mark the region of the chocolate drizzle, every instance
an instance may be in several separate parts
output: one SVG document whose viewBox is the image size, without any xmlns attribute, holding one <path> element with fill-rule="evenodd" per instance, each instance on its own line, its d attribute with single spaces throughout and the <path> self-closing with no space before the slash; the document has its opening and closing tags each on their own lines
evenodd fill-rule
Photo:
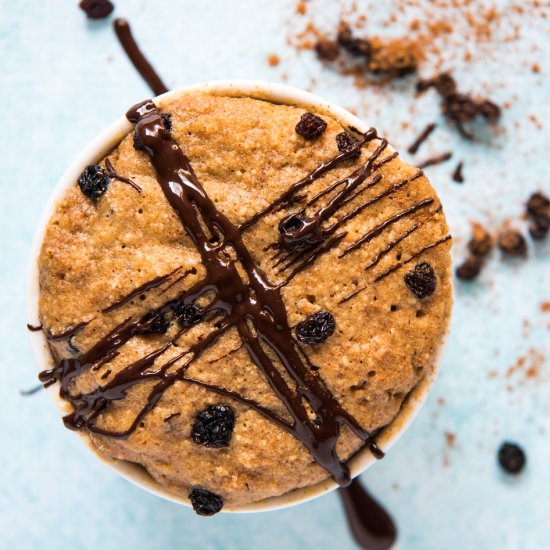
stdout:
<svg viewBox="0 0 550 550">
<path fill-rule="evenodd" d="M 27 324 L 27 329 L 32 332 L 38 332 L 42 330 L 43 329 L 42 325 L 39 325 L 35 326 L 31 324 Z"/>
<path fill-rule="evenodd" d="M 422 176 L 421 170 L 342 214 L 326 228 L 324 224 L 345 206 L 379 183 L 383 177 L 375 171 L 398 156 L 393 152 L 381 158 L 388 145 L 372 128 L 350 149 L 325 162 L 289 188 L 262 210 L 240 225 L 235 225 L 218 209 L 199 182 L 187 157 L 170 135 L 155 104 L 148 99 L 130 109 L 126 116 L 135 126 L 135 133 L 155 170 L 160 188 L 200 255 L 206 275 L 178 296 L 136 318 L 127 318 L 85 352 L 73 357 L 61 359 L 53 368 L 39 374 L 45 387 L 59 381 L 61 396 L 73 405 L 73 412 L 63 419 L 67 427 L 115 438 L 127 438 L 137 429 L 168 388 L 178 382 L 194 384 L 249 406 L 291 434 L 304 444 L 318 464 L 327 470 L 342 487 L 350 483 L 349 471 L 336 454 L 336 446 L 343 424 L 368 446 L 377 459 L 384 455 L 370 434 L 343 408 L 318 374 L 319 368 L 313 364 L 291 332 L 281 290 L 295 275 L 337 246 L 347 234 L 336 230 L 373 204 L 391 195 Z M 292 205 L 306 196 L 298 193 L 344 161 L 356 157 L 362 146 L 376 138 L 380 141 L 364 165 L 311 198 L 307 204 L 309 209 L 322 198 L 334 193 L 324 206 L 307 216 L 304 210 L 281 233 L 280 240 L 270 247 L 277 249 L 279 274 L 289 271 L 281 282 L 272 283 L 244 244 L 242 234 L 266 215 Z M 156 363 L 189 327 L 184 327 L 160 347 L 123 368 L 113 376 L 109 368 L 102 376 L 106 383 L 87 394 L 72 392 L 72 383 L 80 373 L 105 366 L 119 354 L 119 349 L 132 338 L 150 333 L 151 326 L 177 304 L 196 305 L 201 299 L 201 323 L 207 330 L 192 346 L 161 364 Z M 214 346 L 231 329 L 236 329 L 242 344 L 230 353 L 243 347 L 286 409 L 284 417 L 254 401 L 231 390 L 190 377 L 187 370 L 203 353 Z M 112 402 L 124 399 L 131 387 L 144 381 L 153 382 L 144 405 L 129 426 L 118 432 L 106 430 L 96 423 Z M 340 257 L 358 248 L 401 219 L 431 205 L 434 199 L 425 199 L 380 224 L 347 248 Z M 179 272 L 180 268 L 147 282 L 104 309 L 102 313 L 112 312 L 142 293 L 162 285 Z M 91 321 L 86 321 L 63 333 L 48 337 L 51 342 L 72 338 Z M 396 269 L 440 242 L 428 246 L 392 269 Z M 178 276 L 161 294 L 185 277 L 192 269 Z M 418 224 L 393 242 L 398 242 L 414 231 Z M 118 21 L 123 30 L 128 23 Z M 385 277 L 390 270 L 374 280 Z"/>
<path fill-rule="evenodd" d="M 348 487 L 340 489 L 338 492 L 344 506 L 349 527 L 357 544 L 365 550 L 388 550 L 395 543 L 397 536 L 397 529 L 390 515 L 369 493 L 356 478 Z"/>
<path fill-rule="evenodd" d="M 130 26 L 127 20 L 119 18 L 114 21 L 114 26 L 115 32 L 123 48 L 134 66 L 156 95 L 160 95 L 169 91 L 155 70 L 145 57 L 139 48 L 133 37 Z"/>
</svg>

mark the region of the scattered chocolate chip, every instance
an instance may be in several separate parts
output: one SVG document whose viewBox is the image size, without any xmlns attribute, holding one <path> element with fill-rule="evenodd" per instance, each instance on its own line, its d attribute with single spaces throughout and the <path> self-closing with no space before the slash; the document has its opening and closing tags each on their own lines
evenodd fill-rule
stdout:
<svg viewBox="0 0 550 550">
<path fill-rule="evenodd" d="M 343 132 L 336 135 L 336 141 L 337 147 L 340 152 L 348 152 L 352 150 L 356 145 L 357 141 L 350 136 L 345 132 Z M 357 158 L 361 153 L 360 149 L 356 149 L 358 150 L 349 158 Z"/>
<path fill-rule="evenodd" d="M 133 137 L 133 147 L 138 151 L 144 152 L 146 150 L 145 149 L 138 136 L 136 132 L 134 130 Z"/>
<path fill-rule="evenodd" d="M 177 304 L 173 306 L 174 313 L 180 324 L 183 328 L 187 328 L 192 326 L 198 323 L 203 320 L 203 315 L 199 307 L 194 304 L 186 304 L 182 302 L 178 302 Z"/>
<path fill-rule="evenodd" d="M 540 192 L 534 192 L 529 198 L 526 205 L 527 213 L 532 216 L 537 217 L 544 216 L 550 214 L 550 199 Z"/>
<path fill-rule="evenodd" d="M 515 475 L 520 473 L 524 469 L 526 462 L 526 455 L 522 448 L 517 444 L 509 442 L 504 442 L 500 447 L 498 451 L 498 460 L 500 465 L 507 473 Z"/>
<path fill-rule="evenodd" d="M 499 233 L 497 243 L 503 254 L 510 256 L 525 256 L 527 252 L 527 244 L 525 239 L 522 234 L 512 229 L 504 229 Z"/>
<path fill-rule="evenodd" d="M 198 515 L 209 516 L 216 514 L 223 508 L 223 500 L 220 496 L 200 487 L 194 487 L 191 491 L 188 496 L 191 502 L 193 509 Z"/>
<path fill-rule="evenodd" d="M 464 182 L 463 169 L 463 161 L 460 161 L 453 172 L 452 177 L 453 181 L 457 182 L 458 183 L 462 183 Z"/>
<path fill-rule="evenodd" d="M 305 218 L 298 214 L 291 214 L 284 218 L 279 222 L 278 229 L 281 234 L 285 234 L 299 229 L 303 226 Z"/>
<path fill-rule="evenodd" d="M 296 326 L 296 335 L 299 340 L 305 343 L 312 344 L 318 344 L 323 342 L 334 333 L 335 327 L 335 321 L 334 317 L 330 312 L 322 310 L 317 312 L 314 314 L 309 316 L 303 321 Z"/>
<path fill-rule="evenodd" d="M 456 275 L 459 279 L 467 281 L 473 280 L 478 276 L 481 271 L 483 265 L 483 261 L 480 257 L 476 256 L 469 256 L 456 270 Z"/>
<path fill-rule="evenodd" d="M 322 38 L 316 43 L 315 48 L 316 53 L 319 59 L 330 62 L 338 58 L 340 52 L 340 48 L 338 42 L 326 38 Z"/>
<path fill-rule="evenodd" d="M 306 112 L 301 117 L 295 128 L 296 133 L 308 140 L 316 139 L 326 130 L 327 124 L 322 118 L 310 112 Z"/>
<path fill-rule="evenodd" d="M 472 223 L 472 236 L 468 243 L 468 249 L 472 255 L 482 257 L 488 255 L 491 251 L 494 245 L 494 238 L 480 223 Z"/>
<path fill-rule="evenodd" d="M 430 296 L 434 293 L 436 286 L 436 280 L 434 271 L 430 264 L 426 262 L 417 263 L 414 268 L 405 275 L 404 279 L 406 284 L 417 297 L 421 299 Z"/>
<path fill-rule="evenodd" d="M 169 113 L 163 113 L 159 115 L 165 128 L 168 132 L 171 132 L 173 127 L 171 117 L 172 119 L 172 115 Z"/>
<path fill-rule="evenodd" d="M 550 229 L 550 215 L 540 215 L 532 218 L 529 224 L 528 231 L 532 238 L 536 240 L 541 240 L 545 238 L 548 234 Z"/>
<path fill-rule="evenodd" d="M 233 410 L 228 406 L 220 404 L 215 404 L 198 413 L 193 424 L 191 435 L 194 442 L 207 447 L 216 448 L 228 447 L 234 427 L 235 417 Z"/>
<path fill-rule="evenodd" d="M 371 53 L 371 45 L 369 41 L 364 39 L 355 38 L 350 27 L 344 23 L 342 23 L 339 28 L 337 39 L 338 44 L 351 54 L 357 56 L 369 57 Z"/>
<path fill-rule="evenodd" d="M 86 14 L 88 18 L 93 19 L 101 19 L 105 18 L 112 13 L 114 7 L 112 3 L 108 0 L 82 0 L 79 5 L 79 6 Z"/>
<path fill-rule="evenodd" d="M 98 165 L 88 165 L 86 168 L 78 178 L 78 185 L 83 194 L 96 202 L 106 191 L 110 181 L 110 179 L 106 171 Z"/>
</svg>

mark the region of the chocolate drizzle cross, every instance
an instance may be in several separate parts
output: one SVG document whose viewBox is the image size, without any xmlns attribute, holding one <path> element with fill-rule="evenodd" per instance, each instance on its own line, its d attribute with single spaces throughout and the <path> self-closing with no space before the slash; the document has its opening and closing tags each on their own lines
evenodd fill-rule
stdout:
<svg viewBox="0 0 550 550">
<path fill-rule="evenodd" d="M 40 379 L 46 386 L 60 381 L 60 395 L 73 405 L 74 411 L 63 419 L 68 427 L 116 438 L 127 438 L 157 404 L 166 390 L 178 381 L 195 384 L 249 406 L 293 435 L 304 444 L 318 464 L 327 470 L 340 485 L 345 486 L 351 481 L 348 470 L 335 453 L 341 427 L 345 425 L 380 458 L 384 455 L 370 435 L 341 405 L 322 380 L 313 364 L 292 334 L 281 290 L 295 275 L 340 243 L 347 233 L 335 231 L 370 205 L 395 192 L 422 175 L 421 171 L 357 206 L 327 227 L 322 226 L 343 207 L 380 182 L 383 177 L 375 171 L 398 155 L 394 152 L 379 160 L 388 143 L 383 139 L 364 165 L 319 193 L 307 203 L 309 208 L 334 190 L 334 196 L 292 232 L 271 247 L 282 253 L 280 273 L 295 266 L 282 282 L 274 285 L 260 268 L 242 238 L 242 233 L 268 214 L 286 207 L 304 198 L 299 192 L 330 170 L 354 156 L 363 145 L 378 138 L 374 129 L 368 130 L 353 148 L 324 163 L 292 186 L 272 203 L 239 226 L 234 224 L 219 210 L 208 196 L 195 174 L 189 160 L 165 127 L 157 108 L 150 99 L 129 109 L 127 117 L 135 126 L 135 131 L 156 172 L 159 185 L 200 255 L 206 275 L 179 296 L 137 318 L 125 320 L 85 352 L 76 357 L 62 359 L 51 369 L 40 374 Z M 173 307 L 174 303 L 194 304 L 200 299 L 208 303 L 202 309 L 203 322 L 215 320 L 213 327 L 189 348 L 159 366 L 154 364 L 188 328 L 183 328 L 167 343 L 119 371 L 108 383 L 87 394 L 71 393 L 72 382 L 80 373 L 107 363 L 117 356 L 121 347 L 133 337 L 148 333 L 153 323 Z M 189 366 L 231 329 L 236 329 L 243 347 L 286 409 L 285 418 L 256 402 L 228 389 L 191 378 L 188 374 Z M 145 404 L 129 427 L 121 432 L 108 431 L 96 425 L 95 421 L 113 401 L 124 399 L 130 387 L 144 381 L 154 381 Z M 349 246 L 342 255 L 349 253 L 378 235 L 391 224 L 430 205 L 434 200 L 427 199 L 388 220 Z M 142 292 L 159 286 L 178 274 L 180 269 L 150 281 L 103 310 L 108 312 L 121 306 Z"/>
</svg>

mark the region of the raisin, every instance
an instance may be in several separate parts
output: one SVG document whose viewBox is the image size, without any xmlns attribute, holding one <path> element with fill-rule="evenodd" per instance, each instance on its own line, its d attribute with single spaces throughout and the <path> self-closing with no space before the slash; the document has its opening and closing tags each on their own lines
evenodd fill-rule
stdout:
<svg viewBox="0 0 550 550">
<path fill-rule="evenodd" d="M 159 115 L 165 128 L 168 132 L 171 132 L 173 127 L 172 120 L 171 121 L 172 115 L 168 113 L 163 113 Z"/>
<path fill-rule="evenodd" d="M 542 216 L 533 217 L 533 218 L 529 224 L 529 232 L 532 238 L 536 240 L 541 240 L 545 238 L 548 234 L 550 229 L 550 215 L 544 215 Z"/>
<path fill-rule="evenodd" d="M 145 150 L 145 148 L 141 142 L 136 132 L 134 130 L 133 137 L 133 147 L 138 151 L 144 152 Z"/>
<path fill-rule="evenodd" d="M 345 132 L 340 133 L 335 137 L 338 150 L 343 153 L 344 152 L 348 152 L 352 150 L 356 145 L 358 141 L 355 140 Z M 349 158 L 357 158 L 361 153 L 360 149 L 356 149 L 358 150 Z"/>
<path fill-rule="evenodd" d="M 85 12 L 87 17 L 91 19 L 101 19 L 105 18 L 112 13 L 114 7 L 112 3 L 108 0 L 82 0 L 79 5 L 81 9 Z"/>
<path fill-rule="evenodd" d="M 498 235 L 498 246 L 503 253 L 510 256 L 525 256 L 527 252 L 527 244 L 525 239 L 522 234 L 512 229 L 505 229 Z"/>
<path fill-rule="evenodd" d="M 110 179 L 106 171 L 98 165 L 88 165 L 86 168 L 78 178 L 78 185 L 83 194 L 96 202 L 106 191 L 110 181 Z"/>
<path fill-rule="evenodd" d="M 335 327 L 335 321 L 334 317 L 330 312 L 322 310 L 317 312 L 314 314 L 309 316 L 303 321 L 296 326 L 296 335 L 299 340 L 305 343 L 312 344 L 318 344 L 323 342 L 334 333 Z"/>
<path fill-rule="evenodd" d="M 341 24 L 337 37 L 338 44 L 351 54 L 358 57 L 360 56 L 369 57 L 371 53 L 371 45 L 368 40 L 355 38 L 350 27 L 345 24 Z"/>
<path fill-rule="evenodd" d="M 323 61 L 334 61 L 338 57 L 340 53 L 340 49 L 339 44 L 335 41 L 327 39 L 320 39 L 315 46 L 315 50 L 318 57 L 320 59 Z"/>
<path fill-rule="evenodd" d="M 526 205 L 527 213 L 532 216 L 539 217 L 550 214 L 550 199 L 540 192 L 534 192 L 529 198 Z"/>
<path fill-rule="evenodd" d="M 170 325 L 170 321 L 168 319 L 165 315 L 160 315 L 155 318 L 149 329 L 151 333 L 158 334 L 165 334 L 168 330 Z"/>
<path fill-rule="evenodd" d="M 467 246 L 470 253 L 476 256 L 484 257 L 490 253 L 494 245 L 494 240 L 490 233 L 479 223 L 473 223 L 472 230 L 472 236 Z"/>
<path fill-rule="evenodd" d="M 223 499 L 219 496 L 201 487 L 194 487 L 191 491 L 188 496 L 191 502 L 193 509 L 198 515 L 209 516 L 216 514 L 223 508 Z"/>
<path fill-rule="evenodd" d="M 306 112 L 301 117 L 295 128 L 296 133 L 308 140 L 315 139 L 319 137 L 326 130 L 327 124 L 322 118 L 312 113 Z"/>
<path fill-rule="evenodd" d="M 430 264 L 425 262 L 417 263 L 414 268 L 405 275 L 404 279 L 406 284 L 417 297 L 422 299 L 432 295 L 434 293 L 436 286 L 436 280 L 434 271 Z"/>
<path fill-rule="evenodd" d="M 482 259 L 478 256 L 469 256 L 456 270 L 456 275 L 459 279 L 468 281 L 474 279 L 478 276 L 481 271 L 483 264 Z"/>
<path fill-rule="evenodd" d="M 203 315 L 199 307 L 194 304 L 187 304 L 180 302 L 173 306 L 174 313 L 179 322 L 182 327 L 187 328 L 192 326 L 198 323 L 203 320 Z"/>
<path fill-rule="evenodd" d="M 500 465 L 506 472 L 514 475 L 519 474 L 524 469 L 526 462 L 526 456 L 524 451 L 519 445 L 509 442 L 504 442 L 500 447 L 498 451 L 498 460 Z"/>
<path fill-rule="evenodd" d="M 198 444 L 213 448 L 220 448 L 228 446 L 234 429 L 235 417 L 233 410 L 228 406 L 219 404 L 215 404 L 198 413 L 193 424 L 191 435 L 194 442 Z"/>
</svg>

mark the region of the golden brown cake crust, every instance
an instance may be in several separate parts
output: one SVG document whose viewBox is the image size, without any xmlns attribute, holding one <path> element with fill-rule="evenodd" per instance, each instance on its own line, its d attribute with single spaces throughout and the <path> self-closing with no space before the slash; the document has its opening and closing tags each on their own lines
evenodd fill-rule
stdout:
<svg viewBox="0 0 550 550">
<path fill-rule="evenodd" d="M 437 196 L 424 175 L 380 199 L 344 225 L 346 235 L 339 245 L 292 279 L 282 291 L 291 327 L 318 310 L 328 310 L 335 316 L 336 332 L 320 345 L 302 344 L 330 391 L 366 430 L 376 430 L 389 424 L 398 413 L 405 397 L 433 369 L 436 353 L 446 330 L 452 302 L 449 241 L 434 247 L 377 281 L 381 275 L 423 248 L 444 238 L 449 231 Z M 46 331 L 55 335 L 85 320 L 90 322 L 71 342 L 75 349 L 85 350 L 124 319 L 144 313 L 181 293 L 205 276 L 198 253 L 161 191 L 148 155 L 135 149 L 130 134 L 108 157 L 117 173 L 133 180 L 144 192 L 112 178 L 106 193 L 95 203 L 82 194 L 77 184 L 69 189 L 49 222 L 39 260 L 41 320 Z M 192 486 L 200 486 L 222 496 L 227 505 L 244 504 L 314 484 L 328 476 L 297 439 L 249 407 L 185 382 L 178 382 L 166 391 L 157 405 L 127 439 L 91 436 L 101 454 L 142 464 L 158 482 L 186 496 Z M 185 152 L 208 195 L 232 222 L 240 225 L 321 163 L 337 155 L 335 136 L 345 130 L 334 120 L 323 114 L 328 129 L 316 140 L 305 140 L 294 131 L 303 109 L 246 98 L 234 98 L 195 93 L 184 95 L 162 108 L 171 115 L 173 137 Z M 244 349 L 237 349 L 241 341 L 233 329 L 190 366 L 190 376 L 240 393 L 284 416 L 288 414 Z M 360 159 L 348 160 L 313 183 L 301 203 L 264 217 L 244 234 L 245 243 L 272 282 L 285 279 L 274 267 L 273 251 L 264 249 L 277 240 L 279 219 L 304 207 L 307 200 L 367 160 L 380 142 L 376 140 L 363 149 Z M 71 392 L 88 392 L 109 381 L 121 369 L 173 338 L 178 329 L 174 322 L 166 335 L 134 336 L 109 363 L 87 371 L 75 380 Z M 235 428 L 228 448 L 201 447 L 189 437 L 196 413 L 215 403 L 229 404 L 235 412 Z M 110 430 L 124 430 L 130 425 L 151 387 L 146 381 L 129 390 L 126 398 L 113 403 L 100 417 L 97 425 Z M 416 174 L 417 170 L 397 158 L 379 169 L 382 179 L 359 196 L 343 213 Z M 419 262 L 429 262 L 436 275 L 436 287 L 433 295 L 419 299 L 405 282 L 404 276 Z M 145 282 L 180 268 L 167 282 L 106 314 L 101 311 Z M 208 328 L 202 323 L 185 332 L 163 357 L 163 361 L 177 354 L 197 340 Z M 423 201 L 427 205 L 387 225 L 361 246 L 340 258 L 345 249 L 371 230 Z M 347 460 L 363 443 L 344 427 L 337 448 L 339 457 Z M 52 351 L 58 357 L 71 353 L 65 346 L 55 345 Z M 392 248 L 391 243 L 414 227 L 413 231 Z M 196 270 L 171 286 L 182 272 Z"/>
</svg>

